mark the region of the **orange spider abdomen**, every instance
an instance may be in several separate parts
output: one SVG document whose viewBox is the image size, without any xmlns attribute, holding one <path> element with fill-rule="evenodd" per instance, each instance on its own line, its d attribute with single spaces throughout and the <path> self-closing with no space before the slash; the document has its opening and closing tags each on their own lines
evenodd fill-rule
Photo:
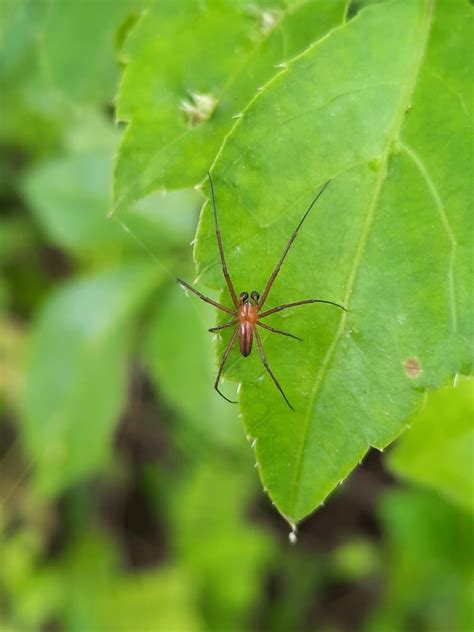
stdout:
<svg viewBox="0 0 474 632">
<path fill-rule="evenodd" d="M 239 320 L 239 345 L 241 354 L 246 357 L 251 353 L 254 333 L 254 328 L 258 317 L 257 306 L 248 302 L 244 302 L 239 308 L 238 316 Z"/>
</svg>

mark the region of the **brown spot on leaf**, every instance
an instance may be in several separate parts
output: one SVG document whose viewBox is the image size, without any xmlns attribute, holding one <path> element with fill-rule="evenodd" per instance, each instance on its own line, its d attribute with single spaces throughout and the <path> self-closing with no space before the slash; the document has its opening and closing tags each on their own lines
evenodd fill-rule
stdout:
<svg viewBox="0 0 474 632">
<path fill-rule="evenodd" d="M 410 378 L 416 378 L 420 374 L 421 370 L 420 363 L 416 357 L 411 357 L 406 360 L 404 364 L 405 371 Z"/>
</svg>

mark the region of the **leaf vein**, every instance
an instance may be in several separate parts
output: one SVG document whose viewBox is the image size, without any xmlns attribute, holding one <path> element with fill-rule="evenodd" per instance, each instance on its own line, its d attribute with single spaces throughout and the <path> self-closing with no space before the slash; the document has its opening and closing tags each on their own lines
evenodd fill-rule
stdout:
<svg viewBox="0 0 474 632">
<path fill-rule="evenodd" d="M 471 123 L 473 122 L 473 118 L 462 96 L 451 87 L 443 76 L 431 69 L 428 69 L 428 72 L 431 77 L 439 82 L 449 94 L 455 96 L 458 101 L 463 112 Z"/>
<path fill-rule="evenodd" d="M 405 91 L 402 92 L 398 106 L 395 111 L 392 127 L 392 133 L 388 135 L 386 149 L 383 156 L 383 166 L 380 170 L 374 189 L 373 197 L 369 206 L 357 247 L 353 264 L 350 271 L 346 293 L 343 302 L 347 308 L 355 284 L 363 253 L 375 215 L 376 208 L 386 176 L 389 157 L 392 144 L 399 136 L 403 123 L 408 105 L 412 97 L 428 42 L 432 19 L 434 0 L 426 0 L 424 16 L 420 30 L 420 45 L 417 50 L 411 72 L 407 79 Z M 316 399 L 328 370 L 339 342 L 342 336 L 347 318 L 347 312 L 344 312 L 333 340 L 324 357 L 316 377 L 313 388 L 313 393 L 309 403 L 300 451 L 297 457 L 292 484 L 290 506 L 294 512 L 303 463 L 308 441 L 308 434 L 309 424 L 312 417 L 308 412 L 314 408 Z"/>
<path fill-rule="evenodd" d="M 456 333 L 457 329 L 457 321 L 456 296 L 454 278 L 454 269 L 456 257 L 457 243 L 453 230 L 450 224 L 442 198 L 433 181 L 426 166 L 416 151 L 405 143 L 400 141 L 400 146 L 415 165 L 426 184 L 433 199 L 442 224 L 445 230 L 449 240 L 451 248 L 448 272 L 449 304 L 450 302 L 452 334 Z"/>
</svg>

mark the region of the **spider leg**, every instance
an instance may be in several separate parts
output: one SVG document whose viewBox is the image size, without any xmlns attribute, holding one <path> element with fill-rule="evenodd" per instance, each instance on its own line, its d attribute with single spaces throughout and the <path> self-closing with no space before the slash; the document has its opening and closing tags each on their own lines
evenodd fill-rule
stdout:
<svg viewBox="0 0 474 632">
<path fill-rule="evenodd" d="M 194 293 L 196 295 L 202 300 L 225 312 L 235 316 L 235 311 L 218 303 L 215 301 L 207 297 L 195 289 L 190 285 L 186 282 L 180 279 L 177 279 L 178 284 Z"/>
<path fill-rule="evenodd" d="M 219 383 L 224 367 L 226 361 L 235 340 L 238 332 L 238 328 L 236 328 L 230 339 L 228 344 L 226 348 L 219 366 L 219 368 L 214 385 L 214 388 L 227 402 L 237 404 L 237 402 L 229 399 L 219 390 Z"/>
<path fill-rule="evenodd" d="M 234 320 L 227 323 L 211 328 L 208 330 L 210 333 L 214 333 L 221 330 L 237 324 L 238 320 Z"/>
<path fill-rule="evenodd" d="M 267 361 L 264 351 L 260 335 L 256 327 L 254 331 L 260 356 L 265 368 L 283 397 L 285 401 L 291 410 L 295 410 L 287 398 L 284 392 L 277 379 L 270 368 Z"/>
<path fill-rule="evenodd" d="M 260 322 L 259 323 L 258 319 L 256 324 L 266 330 L 286 336 L 290 337 L 299 341 L 302 341 L 302 339 L 290 333 L 282 331 Z"/>
<path fill-rule="evenodd" d="M 348 311 L 346 308 L 339 304 L 331 301 L 319 299 L 307 299 L 305 300 L 299 301 L 278 306 L 266 311 L 259 314 L 259 318 L 263 318 L 280 311 L 297 306 L 308 304 L 316 303 L 320 303 L 332 305 L 337 307 L 341 309 L 346 312 Z"/>
<path fill-rule="evenodd" d="M 235 307 L 238 308 L 239 304 L 231 278 L 227 268 L 219 225 L 218 220 L 217 207 L 213 182 L 211 176 L 210 172 L 208 172 L 208 176 L 210 184 L 212 197 L 214 219 L 216 236 L 220 256 L 222 271 Z"/>
<path fill-rule="evenodd" d="M 295 229 L 288 242 L 280 258 L 267 283 L 259 301 L 259 309 L 263 308 L 263 306 L 282 265 L 301 227 L 311 210 L 325 190 L 331 181 L 332 180 L 328 180 L 319 191 L 314 198 Z"/>
</svg>

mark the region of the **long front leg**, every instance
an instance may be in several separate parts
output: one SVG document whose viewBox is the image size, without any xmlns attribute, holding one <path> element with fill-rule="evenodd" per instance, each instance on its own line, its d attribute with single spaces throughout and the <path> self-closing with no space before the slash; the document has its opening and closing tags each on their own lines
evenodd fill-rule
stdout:
<svg viewBox="0 0 474 632">
<path fill-rule="evenodd" d="M 275 280 L 286 257 L 301 227 L 311 210 L 330 182 L 329 179 L 323 186 L 314 198 L 291 236 L 281 256 L 266 285 L 259 302 L 259 309 L 263 308 L 263 306 Z"/>
<path fill-rule="evenodd" d="M 270 368 L 267 361 L 264 351 L 260 335 L 256 327 L 254 331 L 260 356 L 262 361 L 267 371 L 286 402 L 290 409 L 294 411 L 293 407 L 287 398 L 284 392 L 277 379 Z"/>
<path fill-rule="evenodd" d="M 208 176 L 210 184 L 212 197 L 214 219 L 216 236 L 220 256 L 222 271 L 234 304 L 237 309 L 239 304 L 231 278 L 227 268 L 220 230 L 218 220 L 217 207 L 214 187 L 210 172 L 208 172 Z"/>
<path fill-rule="evenodd" d="M 205 302 L 210 304 L 219 309 L 234 316 L 236 315 L 235 311 L 220 304 L 199 292 L 186 282 L 180 279 L 177 279 L 178 284 L 184 287 L 192 292 Z"/>
<path fill-rule="evenodd" d="M 225 363 L 233 345 L 236 338 L 238 332 L 238 328 L 236 328 L 226 348 L 220 364 L 219 368 L 214 385 L 214 388 L 227 402 L 236 404 L 238 402 L 228 399 L 219 389 L 219 383 L 224 367 Z"/>
<path fill-rule="evenodd" d="M 259 318 L 263 318 L 268 316 L 274 313 L 297 306 L 308 304 L 319 303 L 327 304 L 335 306 L 347 312 L 346 308 L 339 304 L 331 301 L 318 299 L 307 299 L 305 300 L 299 301 L 278 306 L 266 311 L 259 314 Z"/>
<path fill-rule="evenodd" d="M 290 333 L 277 329 L 265 324 L 260 322 L 257 319 L 257 325 L 261 327 L 266 330 L 286 336 L 290 337 L 299 341 L 302 341 L 302 339 Z"/>
</svg>

